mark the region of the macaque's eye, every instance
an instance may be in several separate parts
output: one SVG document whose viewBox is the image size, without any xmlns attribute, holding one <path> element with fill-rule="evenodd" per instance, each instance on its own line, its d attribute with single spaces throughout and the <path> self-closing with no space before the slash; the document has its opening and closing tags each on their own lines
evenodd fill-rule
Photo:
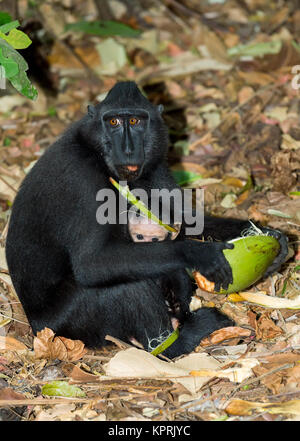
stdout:
<svg viewBox="0 0 300 441">
<path fill-rule="evenodd" d="M 111 120 L 110 118 L 110 122 L 109 120 L 111 126 L 116 126 L 121 124 L 121 121 L 120 120 L 116 118 L 112 118 Z"/>
<path fill-rule="evenodd" d="M 143 240 L 144 238 L 145 237 L 141 234 L 137 234 L 136 237 L 138 240 Z"/>
<path fill-rule="evenodd" d="M 159 240 L 159 238 L 155 237 L 153 237 L 152 240 L 152 242 L 158 242 Z"/>
<path fill-rule="evenodd" d="M 130 118 L 129 121 L 130 125 L 137 125 L 140 121 L 140 120 L 134 117 Z"/>
</svg>

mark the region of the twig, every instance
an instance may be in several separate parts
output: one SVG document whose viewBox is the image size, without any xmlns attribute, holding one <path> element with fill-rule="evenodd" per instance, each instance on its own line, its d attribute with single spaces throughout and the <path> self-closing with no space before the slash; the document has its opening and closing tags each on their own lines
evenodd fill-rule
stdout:
<svg viewBox="0 0 300 441">
<path fill-rule="evenodd" d="M 13 321 L 15 321 L 19 323 L 24 324 L 29 326 L 29 323 L 28 322 L 24 322 L 14 318 L 15 317 L 11 317 L 2 313 L 3 312 L 0 312 L 0 316 L 2 316 L 9 319 Z"/>
</svg>

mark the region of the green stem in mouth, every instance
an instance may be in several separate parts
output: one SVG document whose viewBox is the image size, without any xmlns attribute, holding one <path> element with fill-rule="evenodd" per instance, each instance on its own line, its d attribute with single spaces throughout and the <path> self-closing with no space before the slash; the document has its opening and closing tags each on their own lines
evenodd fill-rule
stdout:
<svg viewBox="0 0 300 441">
<path fill-rule="evenodd" d="M 170 232 L 177 232 L 177 230 L 169 225 L 165 224 L 150 211 L 147 208 L 142 201 L 138 200 L 130 191 L 128 187 L 129 186 L 122 186 L 117 183 L 114 179 L 110 177 L 109 180 L 122 195 L 124 198 L 128 200 L 128 202 L 135 206 L 143 213 L 149 218 L 163 227 Z"/>
</svg>

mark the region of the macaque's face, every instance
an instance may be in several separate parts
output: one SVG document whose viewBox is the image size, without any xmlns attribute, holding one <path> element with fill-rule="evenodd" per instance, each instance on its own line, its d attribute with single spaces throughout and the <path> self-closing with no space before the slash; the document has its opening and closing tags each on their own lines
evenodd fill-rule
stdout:
<svg viewBox="0 0 300 441">
<path fill-rule="evenodd" d="M 136 217 L 130 213 L 128 220 L 129 232 L 131 237 L 134 242 L 155 242 L 167 240 L 173 240 L 179 235 L 181 225 L 179 223 L 173 226 L 179 231 L 175 232 L 170 232 L 160 225 L 154 222 L 150 219 L 143 216 Z"/>
</svg>

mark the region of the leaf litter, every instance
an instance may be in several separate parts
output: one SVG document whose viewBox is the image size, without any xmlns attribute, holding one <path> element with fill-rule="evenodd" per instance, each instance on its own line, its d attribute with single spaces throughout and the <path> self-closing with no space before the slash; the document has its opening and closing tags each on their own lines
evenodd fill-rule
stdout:
<svg viewBox="0 0 300 441">
<path fill-rule="evenodd" d="M 212 420 L 298 420 L 300 411 L 300 312 L 298 306 L 300 291 L 300 241 L 299 146 L 300 140 L 299 89 L 291 87 L 297 80 L 292 67 L 300 64 L 298 37 L 300 15 L 293 1 L 279 11 L 269 2 L 262 0 L 258 14 L 256 0 L 247 0 L 247 7 L 241 2 L 200 3 L 193 0 L 178 2 L 147 2 L 146 8 L 137 7 L 133 13 L 125 3 L 111 2 L 111 19 L 131 28 L 128 35 L 118 35 L 108 26 L 107 36 L 84 32 L 100 20 L 95 2 L 87 2 L 84 12 L 79 0 L 59 4 L 31 6 L 31 2 L 21 2 L 21 16 L 30 8 L 34 21 L 53 44 L 41 43 L 29 32 L 35 57 L 44 61 L 38 69 L 28 60 L 29 69 L 39 93 L 37 102 L 29 102 L 13 92 L 0 97 L 0 419 L 63 421 L 86 420 L 104 421 L 141 420 L 163 421 Z M 109 338 L 110 346 L 89 351 L 81 342 L 55 335 L 51 329 L 44 329 L 34 337 L 12 285 L 4 255 L 5 240 L 11 206 L 22 179 L 45 150 L 70 123 L 84 114 L 87 104 L 103 97 L 117 80 L 130 79 L 137 81 L 151 100 L 165 105 L 164 117 L 170 129 L 169 165 L 186 187 L 204 188 L 206 209 L 214 215 L 250 219 L 284 231 L 289 237 L 289 258 L 273 277 L 258 282 L 246 292 L 232 298 L 196 290 L 192 303 L 194 308 L 205 306 L 216 307 L 235 321 L 236 326 L 217 331 L 202 341 L 193 353 L 171 361 Z M 262 295 L 268 297 L 269 307 L 261 305 Z M 50 398 L 46 390 L 54 392 Z M 250 176 L 252 184 L 246 185 Z"/>
</svg>

